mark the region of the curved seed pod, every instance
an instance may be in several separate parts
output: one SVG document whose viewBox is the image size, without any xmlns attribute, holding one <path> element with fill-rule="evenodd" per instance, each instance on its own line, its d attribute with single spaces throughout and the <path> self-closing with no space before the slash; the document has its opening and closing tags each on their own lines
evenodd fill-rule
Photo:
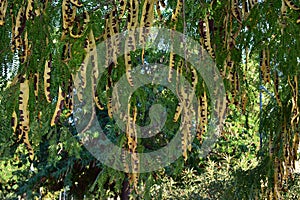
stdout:
<svg viewBox="0 0 300 200">
<path fill-rule="evenodd" d="M 261 65 L 262 77 L 265 83 L 270 83 L 270 74 L 269 57 L 269 51 L 265 49 L 263 49 L 261 53 L 260 64 Z"/>
<path fill-rule="evenodd" d="M 296 23 L 300 23 L 300 14 L 296 22 Z"/>
<path fill-rule="evenodd" d="M 59 85 L 58 98 L 56 106 L 55 111 L 52 118 L 51 123 L 50 125 L 53 126 L 56 124 L 57 124 L 57 123 L 62 112 L 63 107 L 64 103 L 64 95 L 62 90 L 60 86 Z"/>
<path fill-rule="evenodd" d="M 193 67 L 191 67 L 191 80 L 192 90 L 195 91 L 196 89 L 197 83 L 198 85 L 198 75 L 196 69 Z M 195 94 L 195 92 L 192 92 L 192 94 Z M 190 100 L 191 101 L 193 97 L 193 95 Z"/>
<path fill-rule="evenodd" d="M 249 0 L 250 9 L 254 7 L 258 2 L 258 0 Z"/>
<path fill-rule="evenodd" d="M 93 76 L 95 80 L 98 79 L 99 74 L 98 69 L 98 58 L 96 48 L 96 44 L 94 35 L 92 29 L 89 34 L 89 50 L 90 54 L 89 52 L 91 58 L 92 70 Z"/>
<path fill-rule="evenodd" d="M 292 2 L 292 0 L 284 0 L 287 6 L 292 9 L 295 10 L 300 10 L 300 7 L 299 7 Z"/>
<path fill-rule="evenodd" d="M 84 49 L 86 53 L 86 54 L 82 63 L 80 67 L 80 73 L 81 85 L 79 85 L 83 88 L 86 88 L 87 80 L 86 73 L 89 60 L 89 42 L 90 42 L 88 38 L 86 38 L 84 44 Z"/>
<path fill-rule="evenodd" d="M 203 33 L 204 47 L 205 47 L 212 58 L 215 58 L 215 54 L 213 49 L 212 46 L 211 42 L 210 29 L 208 21 L 208 18 L 206 14 L 203 25 Z"/>
<path fill-rule="evenodd" d="M 51 103 L 52 99 L 51 98 L 50 90 L 51 76 L 52 61 L 50 60 L 51 61 L 46 60 L 45 64 L 44 75 L 44 94 L 45 92 L 46 100 L 49 102 L 47 103 Z"/>
<path fill-rule="evenodd" d="M 38 72 L 34 74 L 34 93 L 36 101 L 38 101 L 38 97 L 39 83 L 39 73 Z"/>
<path fill-rule="evenodd" d="M 69 30 L 71 30 L 73 26 L 74 21 L 76 16 L 77 8 L 76 6 L 72 6 L 72 8 L 70 3 L 69 2 L 68 9 L 68 21 L 67 21 L 69 28 Z M 85 12 L 87 11 L 84 11 L 83 16 L 84 14 L 84 20 L 85 18 Z"/>
<path fill-rule="evenodd" d="M 99 99 L 99 96 L 96 90 L 94 93 L 94 101 L 96 105 L 99 110 L 103 110 L 104 108 L 104 107 L 101 103 Z"/>
<path fill-rule="evenodd" d="M 112 98 L 110 94 L 109 95 L 109 90 L 110 88 L 107 84 L 106 86 L 107 100 L 107 104 L 108 114 L 110 118 L 113 118 L 113 114 L 112 103 Z"/>
<path fill-rule="evenodd" d="M 131 55 L 130 53 L 126 53 L 125 56 L 126 73 L 127 80 L 131 87 L 132 85 L 133 87 L 133 80 L 131 74 Z"/>
<path fill-rule="evenodd" d="M 16 49 L 21 49 L 22 42 L 21 37 L 21 33 L 23 32 L 24 28 L 25 17 L 24 14 L 24 7 L 21 7 L 18 12 L 16 19 L 14 34 L 15 43 L 16 45 Z"/>
<path fill-rule="evenodd" d="M 63 47 L 63 49 L 62 60 L 67 63 L 72 57 L 71 44 L 68 42 L 66 42 Z"/>
<path fill-rule="evenodd" d="M 22 131 L 29 131 L 29 113 L 27 108 L 28 104 L 29 96 L 29 88 L 28 81 L 25 76 L 21 76 L 20 81 L 20 88 L 19 103 L 20 119 L 20 123 L 21 127 L 20 128 L 24 130 Z"/>
<path fill-rule="evenodd" d="M 131 30 L 133 30 L 137 27 L 138 23 L 138 16 L 139 8 L 139 4 L 138 0 L 131 0 L 131 13 L 132 11 L 131 18 L 132 16 L 131 21 L 131 27 L 130 25 Z"/>
<path fill-rule="evenodd" d="M 95 103 L 98 108 L 98 109 L 103 110 L 104 108 L 104 106 L 100 103 L 97 91 L 97 85 L 96 80 L 97 80 L 99 75 L 98 68 L 98 59 L 96 49 L 96 45 L 95 40 L 92 29 L 89 34 L 89 37 L 88 42 L 86 39 L 86 43 L 88 43 L 89 51 L 90 52 L 89 54 L 91 58 L 92 70 L 93 75 L 91 78 L 92 84 L 92 88 L 93 98 Z M 89 62 L 87 61 L 86 61 L 84 62 Z"/>
<path fill-rule="evenodd" d="M 141 28 L 147 28 L 151 27 L 154 20 L 154 9 L 153 11 L 154 5 L 154 1 L 152 0 L 145 0 L 143 7 L 141 20 L 140 27 Z M 143 46 L 142 55 L 142 63 L 144 63 L 144 48 L 145 38 L 147 37 L 148 31 L 149 30 L 143 29 L 144 30 L 140 32 L 139 39 L 140 44 Z"/>
<path fill-rule="evenodd" d="M 199 122 L 197 130 L 197 137 L 199 141 L 202 141 L 202 137 L 205 132 L 206 132 L 206 128 L 208 121 L 207 115 L 208 113 L 208 105 L 206 91 L 204 90 L 202 95 L 198 99 L 198 114 Z M 200 113 L 199 111 L 200 108 Z"/>
<path fill-rule="evenodd" d="M 66 117 L 69 117 L 73 112 L 73 80 L 71 75 L 68 82 L 68 88 L 65 102 L 65 106 L 68 110 L 68 114 L 67 112 Z"/>
<path fill-rule="evenodd" d="M 176 23 L 178 19 L 178 16 L 182 8 L 183 4 L 183 0 L 178 0 L 177 3 L 175 11 L 172 13 L 172 17 L 171 20 L 173 24 L 174 22 L 173 27 L 172 29 L 175 30 L 176 28 Z"/>
<path fill-rule="evenodd" d="M 139 158 L 137 152 L 137 134 L 136 130 L 135 125 L 137 114 L 137 110 L 136 106 L 134 107 L 133 112 L 133 117 L 130 116 L 130 104 L 128 104 L 128 118 L 129 118 L 127 126 L 127 135 L 129 151 L 131 154 L 131 161 L 132 171 L 133 171 L 130 175 L 130 184 L 133 184 L 134 188 L 137 188 L 139 176 Z"/>
<path fill-rule="evenodd" d="M 6 9 L 7 11 L 8 1 L 6 0 L 0 0 L 0 26 L 4 25 L 5 21 Z"/>
<path fill-rule="evenodd" d="M 130 30 L 134 30 L 137 26 L 138 21 L 138 17 L 139 5 L 138 0 L 130 0 L 129 6 L 130 4 L 130 6 L 128 10 L 129 14 L 128 12 L 127 29 Z"/>
<path fill-rule="evenodd" d="M 233 15 L 238 21 L 239 22 L 241 23 L 241 15 L 240 8 L 238 6 L 238 0 L 233 0 L 231 5 L 232 7 L 232 11 Z"/>
<path fill-rule="evenodd" d="M 131 86 L 133 86 L 133 82 L 131 74 L 131 70 L 132 64 L 130 51 L 135 51 L 136 49 L 136 43 L 134 35 L 133 34 L 130 36 L 126 37 L 125 44 L 125 61 L 126 71 L 126 75 L 128 82 Z M 128 13 L 127 29 L 135 31 L 133 30 L 136 28 L 138 21 L 138 5 L 139 5 L 137 0 L 130 0 L 129 15 Z"/>
<path fill-rule="evenodd" d="M 124 171 L 127 172 L 129 171 L 129 165 L 126 160 L 127 155 L 128 153 L 126 152 L 128 152 L 126 148 L 125 149 L 125 144 L 122 145 L 121 156 L 121 160 L 124 167 Z"/>
<path fill-rule="evenodd" d="M 147 27 L 151 27 L 152 24 L 154 19 L 154 1 L 152 0 L 145 0 L 143 7 L 141 19 L 140 26 L 142 28 Z M 144 43 L 146 35 L 143 34 L 148 34 L 144 32 L 140 32 L 140 43 Z"/>
<path fill-rule="evenodd" d="M 162 19 L 161 6 L 159 2 L 159 0 L 156 0 L 155 5 L 156 11 L 158 16 L 161 21 Z"/>
<path fill-rule="evenodd" d="M 111 54 L 112 45 L 111 40 L 109 38 L 111 37 L 112 33 L 109 31 L 111 31 L 110 26 L 111 26 L 110 19 L 110 15 L 106 15 L 105 23 L 105 27 L 103 37 L 105 39 L 106 51 L 106 56 L 105 60 L 107 68 L 109 65 L 110 62 L 111 64 L 111 58 L 112 60 L 111 56 L 112 52 Z"/>
<path fill-rule="evenodd" d="M 250 8 L 248 7 L 249 5 L 247 0 L 243 0 L 242 3 L 242 14 L 244 19 L 248 19 L 247 18 L 249 15 Z"/>
<path fill-rule="evenodd" d="M 62 23 L 63 27 L 63 30 L 67 30 L 68 26 L 68 8 L 69 10 L 68 4 L 70 3 L 69 0 L 63 0 L 62 5 L 62 19 L 63 25 Z"/>
<path fill-rule="evenodd" d="M 295 75 L 294 78 L 294 84 L 291 82 L 290 77 L 289 75 L 288 77 L 288 81 L 291 87 L 293 92 L 292 101 L 291 118 L 291 126 L 294 131 L 295 127 L 295 124 L 296 126 L 299 122 L 299 115 L 298 98 L 298 82 L 297 75 Z"/>
<path fill-rule="evenodd" d="M 23 30 L 21 26 L 22 26 L 22 23 L 24 15 L 24 7 L 21 7 L 18 12 L 16 19 L 15 28 L 15 36 L 18 37 L 21 35 L 22 30 Z"/>
<path fill-rule="evenodd" d="M 108 54 L 112 60 L 114 66 L 116 67 L 117 65 L 117 56 L 120 51 L 120 49 L 119 36 L 116 36 L 113 45 L 110 40 L 108 46 L 110 47 L 106 50 L 108 50 Z M 109 28 L 109 34 L 112 36 L 116 35 L 119 31 L 118 22 L 116 19 L 116 14 L 117 12 L 115 7 L 110 13 L 108 22 L 110 23 L 106 26 Z"/>
<path fill-rule="evenodd" d="M 79 1 L 81 0 L 70 0 L 72 4 L 78 7 L 79 7 L 83 6 L 82 2 Z"/>
<path fill-rule="evenodd" d="M 127 2 L 127 0 L 120 0 L 120 4 L 119 19 L 120 19 L 124 16 L 126 8 Z"/>
<path fill-rule="evenodd" d="M 27 150 L 28 150 L 29 154 L 30 161 L 33 161 L 34 157 L 34 154 L 32 146 L 31 146 L 29 141 L 28 134 L 30 130 L 29 121 L 29 112 L 27 108 L 28 107 L 29 93 L 29 83 L 28 79 L 26 79 L 25 75 L 23 75 L 20 80 L 20 88 L 19 103 L 20 121 L 20 131 L 19 140 L 21 136 L 22 138 L 23 136 L 23 141 L 26 146 Z"/>
<path fill-rule="evenodd" d="M 77 7 L 75 6 L 71 6 L 70 0 L 63 0 L 62 5 L 62 33 L 61 40 L 63 40 L 70 30 L 71 33 L 74 21 L 75 20 Z"/>
<path fill-rule="evenodd" d="M 171 51 L 170 54 L 169 69 L 168 77 L 168 81 L 171 82 L 172 80 L 172 74 L 174 70 L 175 66 L 175 58 L 176 54 L 175 53 Z"/>
<path fill-rule="evenodd" d="M 29 19 L 33 19 L 33 18 L 35 14 L 33 10 L 34 4 L 34 0 L 28 0 L 27 2 L 26 13 L 26 17 L 27 21 Z"/>
<path fill-rule="evenodd" d="M 182 111 L 184 104 L 184 96 L 182 92 L 183 90 L 183 86 L 181 82 L 182 72 L 183 65 L 183 61 L 181 59 L 177 68 L 177 73 L 176 82 L 177 84 L 176 89 L 179 100 L 179 102 L 177 106 L 173 120 L 175 122 L 177 122 Z"/>
<path fill-rule="evenodd" d="M 83 23 L 79 30 L 77 34 L 73 34 L 73 33 L 72 29 L 70 32 L 70 36 L 74 38 L 79 38 L 83 36 L 84 32 L 87 28 L 88 23 L 90 22 L 90 18 L 88 12 L 86 11 L 84 11 L 83 16 Z"/>
<path fill-rule="evenodd" d="M 16 133 L 17 127 L 17 115 L 15 111 L 15 109 L 12 114 L 11 122 L 11 126 L 13 130 L 13 133 Z"/>
</svg>

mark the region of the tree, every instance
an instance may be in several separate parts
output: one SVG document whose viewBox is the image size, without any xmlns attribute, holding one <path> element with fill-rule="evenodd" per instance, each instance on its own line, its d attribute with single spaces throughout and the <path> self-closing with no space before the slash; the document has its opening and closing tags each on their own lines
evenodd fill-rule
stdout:
<svg viewBox="0 0 300 200">
<path fill-rule="evenodd" d="M 162 63 L 170 66 L 169 80 L 174 70 L 184 75 L 196 90 L 196 96 L 199 101 L 199 117 L 197 123 L 197 137 L 187 154 L 188 133 L 182 136 L 182 158 L 164 169 L 179 174 L 183 166 L 196 167 L 204 160 L 197 159 L 197 151 L 206 135 L 208 120 L 213 110 L 209 103 L 213 100 L 209 97 L 207 86 L 203 79 L 185 59 L 171 52 L 166 52 L 148 48 L 136 49 L 137 41 L 125 40 L 125 45 L 131 47 L 131 52 L 119 57 L 116 56 L 120 50 L 118 44 L 107 43 L 104 61 L 111 64 L 105 69 L 104 76 L 100 77 L 96 65 L 102 63 L 101 58 L 97 58 L 96 45 L 127 30 L 132 31 L 139 27 L 162 27 L 178 31 L 200 42 L 218 68 L 222 76 L 226 91 L 226 108 L 220 105 L 219 116 L 227 115 L 219 145 L 222 149 L 226 144 L 237 140 L 233 133 L 246 134 L 248 139 L 258 131 L 260 138 L 260 149 L 257 153 L 260 164 L 244 176 L 250 176 L 256 191 L 250 195 L 280 199 L 286 192 L 293 177 L 299 142 L 299 104 L 298 100 L 299 36 L 299 5 L 290 0 L 272 1 L 233 0 L 223 1 L 182 0 L 174 1 L 151 0 L 89 1 L 66 0 L 60 1 L 13 1 L 1 0 L 0 5 L 1 46 L 0 55 L 2 76 L 0 101 L 1 111 L 1 165 L 13 171 L 0 176 L 1 196 L 16 198 L 15 194 L 24 196 L 55 195 L 64 189 L 69 188 L 69 193 L 81 198 L 85 195 L 107 197 L 115 193 L 127 199 L 129 194 L 147 198 L 152 185 L 166 175 L 159 172 L 151 172 L 144 174 L 119 172 L 101 163 L 95 159 L 78 138 L 78 132 L 75 128 L 74 107 L 72 103 L 75 97 L 82 104 L 80 90 L 73 89 L 96 84 L 95 79 L 100 78 L 97 88 L 91 88 L 97 118 L 106 136 L 112 140 L 115 144 L 128 149 L 133 154 L 131 168 L 140 167 L 134 153 L 152 151 L 168 143 L 179 126 L 178 116 L 183 115 L 185 106 L 177 105 L 179 101 L 174 93 L 159 84 L 148 85 L 135 91 L 128 105 L 127 127 L 143 126 L 150 123 L 149 110 L 152 104 L 158 103 L 167 107 L 167 119 L 164 127 L 155 137 L 139 140 L 133 127 L 123 132 L 113 119 L 113 115 L 118 108 L 112 102 L 113 88 L 125 73 L 129 85 L 134 85 L 132 74 L 137 65 L 148 63 Z M 177 89 L 185 97 L 190 95 L 180 84 Z M 77 77 L 81 80 L 80 85 L 73 85 Z M 239 185 L 248 187 L 249 183 L 239 182 L 237 177 Z M 260 127 L 254 127 L 256 118 Z M 92 119 L 85 119 L 87 125 Z M 195 123 L 191 117 L 189 124 Z M 251 177 L 252 172 L 259 177 Z M 258 94 L 261 94 L 258 107 Z M 88 68 L 88 61 L 93 68 Z M 262 180 L 264 187 L 259 187 Z M 79 71 L 79 77 L 74 76 Z M 216 160 L 221 161 L 217 155 Z"/>
</svg>

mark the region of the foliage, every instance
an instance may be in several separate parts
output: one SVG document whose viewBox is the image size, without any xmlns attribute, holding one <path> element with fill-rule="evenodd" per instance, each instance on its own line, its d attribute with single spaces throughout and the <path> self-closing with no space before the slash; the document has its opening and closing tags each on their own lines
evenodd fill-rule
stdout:
<svg viewBox="0 0 300 200">
<path fill-rule="evenodd" d="M 300 34 L 299 3 L 291 0 L 274 1 L 270 0 L 257 1 L 247 0 L 212 1 L 194 0 L 162 1 L 139 0 L 89 1 L 66 0 L 60 1 L 0 0 L 0 134 L 0 164 L 2 171 L 0 175 L 0 198 L 57 198 L 64 191 L 77 199 L 90 198 L 104 199 L 117 197 L 150 199 L 159 197 L 163 199 L 236 199 L 284 198 L 293 199 L 299 198 L 299 175 L 293 173 L 299 142 L 299 62 Z M 95 159 L 82 143 L 74 124 L 77 120 L 71 103 L 74 98 L 80 99 L 80 92 L 73 89 L 74 74 L 79 71 L 82 86 L 84 82 L 91 83 L 98 78 L 95 69 L 85 68 L 85 56 L 91 54 L 93 58 L 92 62 L 100 63 L 116 53 L 118 44 L 106 48 L 106 58 L 96 58 L 95 49 L 97 44 L 120 32 L 133 29 L 140 26 L 160 27 L 172 29 L 183 33 L 199 42 L 215 62 L 222 76 L 226 91 L 226 109 L 221 106 L 219 113 L 226 114 L 223 130 L 214 148 L 206 158 L 199 157 L 202 142 L 207 136 L 205 132 L 210 113 L 215 111 L 209 106 L 198 105 L 204 115 L 191 125 L 197 127 L 198 138 L 194 139 L 191 150 L 173 163 L 159 171 L 139 174 L 121 172 L 104 165 Z M 207 89 L 200 75 L 196 84 L 190 63 L 181 62 L 184 58 L 166 51 L 146 48 L 145 51 L 132 49 L 131 53 L 114 59 L 112 64 L 107 66 L 95 90 L 91 89 L 96 104 L 95 108 L 98 120 L 107 137 L 116 145 L 127 148 L 133 152 L 149 152 L 160 148 L 168 143 L 178 129 L 181 121 L 173 120 L 178 111 L 178 99 L 172 91 L 158 84 L 149 84 L 137 89 L 129 102 L 132 120 L 126 126 L 144 126 L 150 123 L 150 107 L 157 103 L 166 108 L 167 116 L 166 123 L 156 136 L 143 140 L 133 136 L 133 129 L 121 130 L 111 115 L 117 108 L 111 106 L 112 89 L 124 74 L 131 85 L 130 75 L 137 65 L 142 65 L 146 69 L 152 63 L 158 63 L 170 66 L 170 70 L 180 71 L 196 89 L 196 97 L 207 104 L 212 100 L 203 98 Z M 187 144 L 184 136 L 181 149 Z M 186 98 L 191 94 L 184 93 Z"/>
</svg>

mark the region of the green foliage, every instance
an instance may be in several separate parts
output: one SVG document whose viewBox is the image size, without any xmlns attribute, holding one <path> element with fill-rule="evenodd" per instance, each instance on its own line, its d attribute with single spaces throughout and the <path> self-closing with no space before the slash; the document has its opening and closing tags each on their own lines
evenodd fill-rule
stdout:
<svg viewBox="0 0 300 200">
<path fill-rule="evenodd" d="M 234 100 L 232 92 L 234 86 L 227 73 L 224 78 L 225 87 L 228 92 L 228 109 L 223 131 L 214 148 L 206 158 L 200 158 L 201 143 L 195 139 L 186 162 L 182 157 L 159 171 L 140 174 L 138 192 L 131 191 L 131 197 L 145 199 L 266 199 L 275 186 L 274 179 L 275 158 L 285 160 L 284 149 L 285 145 L 292 144 L 293 137 L 299 133 L 299 126 L 293 127 L 291 123 L 294 91 L 288 81 L 288 77 L 299 76 L 299 67 L 300 27 L 296 22 L 299 12 L 291 9 L 287 10 L 284 28 L 282 22 L 281 1 L 262 0 L 251 9 L 248 17 L 239 23 L 232 14 L 231 1 L 214 1 L 192 0 L 185 2 L 184 9 L 179 15 L 177 22 L 172 22 L 172 13 L 176 8 L 176 1 L 165 1 L 166 6 L 162 11 L 162 19 L 155 18 L 154 26 L 168 28 L 176 26 L 177 30 L 198 41 L 201 39 L 199 28 L 200 21 L 206 16 L 214 22 L 210 35 L 212 46 L 216 54 L 216 66 L 221 70 L 229 54 L 234 65 L 232 70 L 239 75 L 239 88 Z M 27 5 L 27 1 L 15 1 L 9 1 L 4 25 L 0 29 L 0 78 L 0 168 L 5 170 L 0 171 L 0 199 L 17 199 L 19 195 L 27 199 L 40 198 L 57 199 L 60 194 L 65 191 L 76 199 L 90 198 L 105 199 L 121 196 L 128 178 L 127 174 L 103 165 L 88 152 L 80 140 L 76 129 L 73 115 L 67 117 L 67 109 L 62 110 L 63 114 L 55 127 L 50 125 L 57 101 L 58 86 L 66 93 L 68 78 L 78 70 L 85 55 L 83 43 L 90 30 L 93 30 L 97 45 L 104 40 L 103 35 L 105 28 L 105 16 L 120 2 L 116 1 L 82 1 L 84 6 L 77 10 L 76 20 L 82 25 L 84 10 L 90 14 L 90 21 L 81 38 L 66 37 L 62 40 L 62 1 L 49 1 L 41 15 L 25 22 L 21 36 L 27 31 L 29 43 L 31 47 L 27 62 L 22 64 L 19 60 L 23 49 L 11 52 L 12 27 L 15 22 L 9 12 L 9 8 L 15 18 L 21 7 Z M 176 94 L 162 85 L 152 84 L 138 88 L 131 98 L 131 103 L 138 106 L 137 125 L 144 126 L 150 124 L 150 108 L 157 103 L 166 108 L 167 118 L 163 128 L 153 138 L 139 139 L 138 152 L 149 152 L 160 148 L 168 143 L 179 128 L 180 120 L 174 123 L 173 118 L 178 101 Z M 18 140 L 18 135 L 11 129 L 11 117 L 14 110 L 20 118 L 18 100 L 19 90 L 18 75 L 27 74 L 30 80 L 29 106 L 30 114 L 30 142 L 34 150 L 36 159 L 31 164 L 28 158 L 28 151 L 24 143 Z M 126 141 L 126 135 L 107 114 L 107 93 L 105 86 L 108 76 L 107 68 L 97 88 L 101 104 L 105 106 L 104 110 L 96 110 L 98 120 L 107 137 L 120 148 Z M 300 199 L 299 174 L 287 178 L 282 188 L 281 195 L 287 199 Z M 52 55 L 51 88 L 50 92 L 53 101 L 49 104 L 44 97 L 43 75 L 45 62 Z M 169 53 L 146 47 L 145 57 L 146 63 L 158 63 L 169 65 Z M 260 54 L 263 49 L 268 49 L 270 53 L 271 83 L 263 83 L 261 75 Z M 113 69 L 111 77 L 114 85 L 125 74 L 125 61 L 121 56 L 118 60 L 118 67 Z M 36 102 L 33 91 L 33 73 L 40 73 L 39 98 Z M 72 44 L 72 57 L 67 61 L 62 60 L 63 48 L 66 43 Z M 274 89 L 275 70 L 279 76 L 279 92 L 282 108 L 276 100 Z M 131 53 L 133 66 L 141 64 L 142 49 Z M 126 31 L 128 11 L 119 22 L 119 32 Z M 287 142 L 283 141 L 282 128 L 285 124 L 292 135 Z M 233 100 L 241 101 L 243 91 L 248 95 L 245 110 Z M 270 156 L 269 141 L 273 141 L 276 149 L 274 156 Z M 230 48 L 223 41 L 234 36 L 239 31 Z M 231 22 L 222 27 L 229 12 L 232 18 Z M 203 93 L 203 88 L 197 85 L 197 95 Z M 183 73 L 191 83 L 191 75 L 187 72 Z M 42 2 L 35 2 L 35 6 L 42 6 Z M 177 69 L 179 56 L 175 60 Z M 159 116 L 152 120 L 159 122 Z M 239 1 L 241 7 L 245 1 Z M 259 95 L 263 95 L 260 103 Z M 199 76 L 199 83 L 203 80 Z"/>
</svg>

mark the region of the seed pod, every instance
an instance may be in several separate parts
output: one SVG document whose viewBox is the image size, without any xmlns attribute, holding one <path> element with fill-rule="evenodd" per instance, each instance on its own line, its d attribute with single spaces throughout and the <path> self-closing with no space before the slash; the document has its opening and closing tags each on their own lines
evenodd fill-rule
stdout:
<svg viewBox="0 0 300 200">
<path fill-rule="evenodd" d="M 84 11 L 83 16 L 83 22 L 82 26 L 80 26 L 78 33 L 74 34 L 72 30 L 70 32 L 70 36 L 74 38 L 79 38 L 83 36 L 84 32 L 87 28 L 88 23 L 90 22 L 90 18 L 88 12 L 86 11 Z"/>
<path fill-rule="evenodd" d="M 139 4 L 138 0 L 131 0 L 131 18 L 132 16 L 131 21 L 130 30 L 134 30 L 137 27 L 138 23 L 138 18 Z"/>
<path fill-rule="evenodd" d="M 21 33 L 23 32 L 24 28 L 25 17 L 24 14 L 24 9 L 25 8 L 21 7 L 18 12 L 16 19 L 14 34 L 15 43 L 16 45 L 16 49 L 21 49 L 22 42 L 21 37 Z"/>
<path fill-rule="evenodd" d="M 293 0 L 284 0 L 287 6 L 292 9 L 295 10 L 300 10 L 300 7 L 296 5 L 291 1 Z"/>
<path fill-rule="evenodd" d="M 204 19 L 205 20 L 200 20 L 199 24 L 200 34 L 203 40 L 202 40 L 203 42 L 202 43 L 204 47 L 208 52 L 212 58 L 215 58 L 215 54 L 213 49 L 212 46 L 211 42 L 211 38 L 210 34 L 211 34 L 209 25 L 209 21 L 207 15 L 206 15 Z"/>
<path fill-rule="evenodd" d="M 68 42 L 66 42 L 63 47 L 62 59 L 66 64 L 72 57 L 72 52 L 71 47 L 72 45 Z"/>
<path fill-rule="evenodd" d="M 161 6 L 159 2 L 161 1 L 157 0 L 156 0 L 155 4 L 156 8 L 156 11 L 160 20 L 162 20 Z"/>
<path fill-rule="evenodd" d="M 173 24 L 173 28 L 171 29 L 175 30 L 176 28 L 176 23 L 178 19 L 178 16 L 181 11 L 183 4 L 183 0 L 177 0 L 177 3 L 175 11 L 173 11 L 171 20 Z"/>
<path fill-rule="evenodd" d="M 109 90 L 110 88 L 107 84 L 106 86 L 107 100 L 107 104 L 108 114 L 110 118 L 113 118 L 113 114 L 112 103 L 112 98 L 110 94 L 109 95 Z"/>
<path fill-rule="evenodd" d="M 30 130 L 29 121 L 29 112 L 27 106 L 28 108 L 29 92 L 29 82 L 25 75 L 22 75 L 20 79 L 20 91 L 19 100 L 20 124 L 20 131 L 19 138 L 20 140 L 22 136 L 23 137 L 23 141 L 26 146 L 27 150 L 28 150 L 29 154 L 30 161 L 33 161 L 34 157 L 34 152 L 32 147 L 30 144 L 28 134 Z"/>
<path fill-rule="evenodd" d="M 208 116 L 207 118 L 208 110 L 208 104 L 207 100 L 206 91 L 204 90 L 202 95 L 198 99 L 198 115 L 199 123 L 197 129 L 197 138 L 200 142 L 202 141 L 202 137 L 205 132 L 206 132 L 206 128 L 208 121 Z"/>
<path fill-rule="evenodd" d="M 258 0 L 249 0 L 250 9 L 254 7 L 258 2 Z"/>
<path fill-rule="evenodd" d="M 6 0 L 0 0 L 0 26 L 4 25 L 5 21 L 6 9 L 7 11 L 8 1 Z"/>
<path fill-rule="evenodd" d="M 16 133 L 17 125 L 17 115 L 15 111 L 13 111 L 11 121 L 11 126 L 13 130 L 14 133 Z"/>
<path fill-rule="evenodd" d="M 79 1 L 81 0 L 70 0 L 72 4 L 78 7 L 79 7 L 83 6 L 82 2 Z"/>
<path fill-rule="evenodd" d="M 126 73 L 126 75 L 128 82 L 130 85 L 131 86 L 133 86 L 133 80 L 131 74 L 131 57 L 130 53 L 126 53 L 125 56 Z"/>
<path fill-rule="evenodd" d="M 39 83 L 39 73 L 38 72 L 34 74 L 34 93 L 36 101 L 38 101 L 38 97 Z"/>
<path fill-rule="evenodd" d="M 64 103 L 64 95 L 62 90 L 60 86 L 59 85 L 58 97 L 57 104 L 56 102 L 56 107 L 54 113 L 52 117 L 51 124 L 49 125 L 53 126 L 57 123 L 62 112 L 63 107 Z"/>
<path fill-rule="evenodd" d="M 34 0 L 29 0 L 27 1 L 26 14 L 26 19 L 28 20 L 29 19 L 33 19 L 34 15 L 35 14 L 33 10 L 34 4 Z"/>
<path fill-rule="evenodd" d="M 129 179 L 130 184 L 133 184 L 135 188 L 137 188 L 139 176 L 139 157 L 137 153 L 137 134 L 135 126 L 137 114 L 137 110 L 136 106 L 134 107 L 133 112 L 133 117 L 131 117 L 130 112 L 130 103 L 128 103 L 128 119 L 126 135 L 127 136 L 129 151 L 131 154 L 131 160 L 132 172 L 130 175 L 130 181 Z"/>
<path fill-rule="evenodd" d="M 121 19 L 124 15 L 126 9 L 127 1 L 128 0 L 120 0 L 120 4 L 119 19 Z"/>
<path fill-rule="evenodd" d="M 240 10 L 238 6 L 238 0 L 233 0 L 231 6 L 232 4 L 232 11 L 233 15 L 238 21 L 239 22 L 241 23 L 241 14 Z"/>
<path fill-rule="evenodd" d="M 96 44 L 94 36 L 92 29 L 89 34 L 89 50 L 90 54 L 89 52 L 91 59 L 92 69 L 92 73 L 93 77 L 95 80 L 98 79 L 99 74 L 98 69 L 98 58 L 96 48 Z"/>
<path fill-rule="evenodd" d="M 62 5 L 62 18 L 63 26 L 63 30 L 67 30 L 68 26 L 68 12 L 69 6 L 68 8 L 69 0 L 63 0 Z"/>
<path fill-rule="evenodd" d="M 262 77 L 265 83 L 270 83 L 270 69 L 269 62 L 270 64 L 269 59 L 269 50 L 263 49 L 261 52 L 260 64 L 261 66 Z"/>
<path fill-rule="evenodd" d="M 47 103 L 51 103 L 52 99 L 51 98 L 50 90 L 51 76 L 52 61 L 50 60 L 46 60 L 45 64 L 44 75 L 44 91 L 46 98 L 46 100 L 49 102 Z"/>
<path fill-rule="evenodd" d="M 170 52 L 170 55 L 169 68 L 168 81 L 171 82 L 172 80 L 172 74 L 174 70 L 175 66 L 175 56 L 176 56 L 174 52 Z"/>
<path fill-rule="evenodd" d="M 65 107 L 69 110 L 67 114 L 66 113 L 66 117 L 69 117 L 73 112 L 73 79 L 71 75 L 68 82 L 68 87 L 65 103 Z"/>
<path fill-rule="evenodd" d="M 179 100 L 179 102 L 177 106 L 173 120 L 175 122 L 177 122 L 182 111 L 184 104 L 184 97 L 183 93 L 184 91 L 183 86 L 181 82 L 182 72 L 183 64 L 184 64 L 182 60 L 181 59 L 177 68 L 177 73 L 176 82 L 177 84 L 176 89 Z"/>
<path fill-rule="evenodd" d="M 140 26 L 142 28 L 147 27 L 145 28 L 151 27 L 152 24 L 154 19 L 154 4 L 153 0 L 145 0 L 143 7 L 141 19 Z M 147 35 L 144 34 L 148 34 L 143 31 L 141 31 L 140 34 L 139 39 L 140 37 L 140 43 L 142 43 L 143 44 Z"/>
</svg>

